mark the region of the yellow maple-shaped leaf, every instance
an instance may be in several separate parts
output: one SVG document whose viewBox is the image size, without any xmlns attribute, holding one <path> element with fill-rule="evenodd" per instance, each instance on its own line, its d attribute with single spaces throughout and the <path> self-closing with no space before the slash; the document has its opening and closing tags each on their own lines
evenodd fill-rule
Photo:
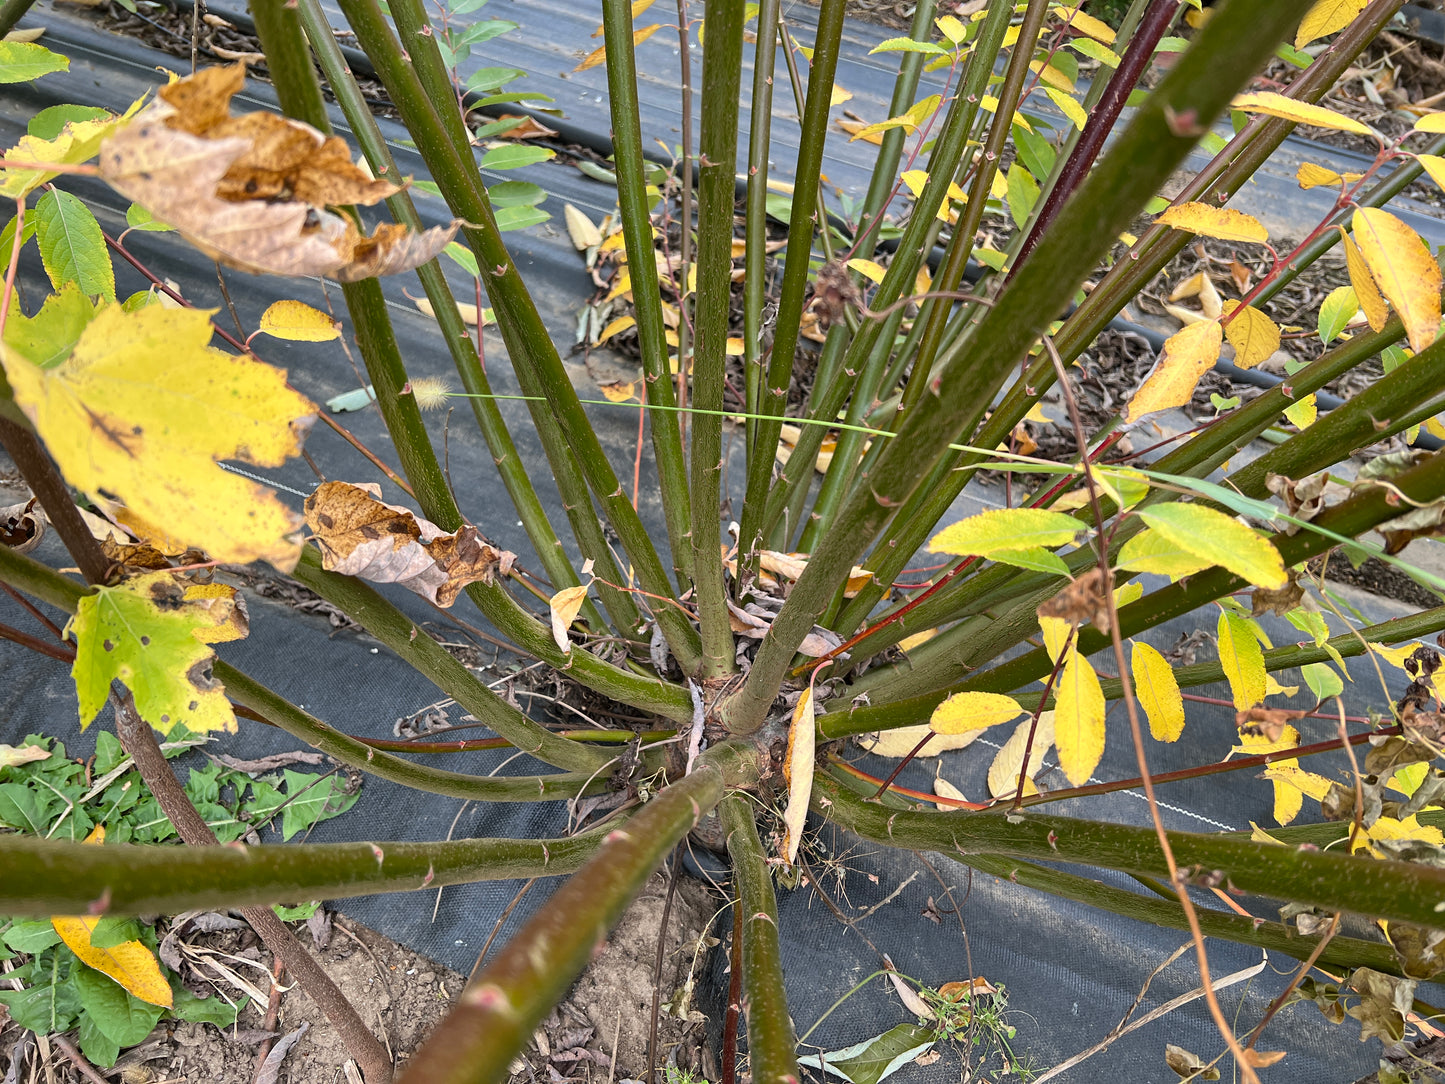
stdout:
<svg viewBox="0 0 1445 1084">
<path fill-rule="evenodd" d="M 1088 661 L 1079 655 L 1076 645 L 1071 645 L 1063 669 L 1058 678 L 1054 714 L 1054 738 L 1061 768 L 1075 786 L 1086 784 L 1101 759 L 1105 744 L 1105 700 L 1097 675 Z"/>
<path fill-rule="evenodd" d="M 81 727 L 87 726 L 106 702 L 113 681 L 120 680 L 134 695 L 138 713 L 156 729 L 165 734 L 179 722 L 192 731 L 235 730 L 235 717 L 221 684 L 209 673 L 214 654 L 209 644 L 242 638 L 246 633 L 244 610 L 234 596 L 204 592 L 187 598 L 192 587 L 168 570 L 140 575 L 82 597 L 65 631 L 75 637 L 76 655 L 71 673 L 75 682 Z"/>
<path fill-rule="evenodd" d="M 1005 695 L 985 692 L 961 692 L 948 697 L 933 711 L 929 725 L 938 734 L 952 734 L 978 730 L 1013 721 L 1024 711 L 1014 699 Z"/>
<path fill-rule="evenodd" d="M 1418 352 L 1431 344 L 1437 335 L 1441 317 L 1441 272 L 1424 241 L 1400 219 L 1383 210 L 1362 207 L 1355 211 L 1352 224 L 1355 242 L 1376 284 L 1395 309 L 1404 324 L 1411 348 Z"/>
<path fill-rule="evenodd" d="M 1280 347 L 1281 335 L 1280 330 L 1269 317 L 1253 306 L 1240 307 L 1237 301 L 1230 299 L 1223 302 L 1224 312 L 1232 318 L 1224 326 L 1224 335 L 1235 351 L 1235 364 L 1241 368 L 1248 369 L 1269 358 Z"/>
<path fill-rule="evenodd" d="M 0 349 L 0 357 L 16 400 L 44 440 L 68 482 L 87 494 L 109 493 L 140 517 L 222 561 L 244 563 L 262 559 L 287 572 L 300 556 L 299 517 L 278 500 L 271 490 L 220 469 L 217 460 L 238 459 L 261 467 L 278 467 L 297 453 L 316 410 L 306 398 L 287 386 L 285 371 L 210 348 L 210 311 L 149 306 L 130 313 L 110 304 L 85 327 L 69 359 L 43 370 L 8 346 Z"/>
<path fill-rule="evenodd" d="M 555 642 L 564 653 L 569 653 L 572 645 L 568 636 L 568 629 L 579 613 L 587 596 L 588 589 L 585 584 L 561 589 L 552 596 L 549 603 L 552 633 Z"/>
<path fill-rule="evenodd" d="M 1199 381 L 1218 359 L 1222 348 L 1223 332 L 1218 321 L 1209 320 L 1187 326 L 1166 340 L 1155 368 L 1130 400 L 1126 414 L 1126 421 L 1133 422 L 1150 413 L 1188 403 Z"/>
<path fill-rule="evenodd" d="M 272 304 L 263 312 L 258 325 L 260 331 L 272 336 L 290 341 L 309 342 L 322 342 L 331 341 L 340 337 L 340 331 L 335 319 L 330 315 L 296 300 L 282 300 Z"/>
<path fill-rule="evenodd" d="M 785 827 L 784 856 L 790 866 L 796 859 L 803 833 L 810 800 L 815 758 L 815 713 L 812 687 L 804 689 L 794 709 L 790 726 L 787 752 L 784 764 L 784 774 L 789 790 L 789 800 L 783 818 Z"/>
<path fill-rule="evenodd" d="M 1355 133 L 1368 136 L 1373 134 L 1370 128 L 1361 122 L 1341 115 L 1323 107 L 1296 100 L 1275 92 L 1260 91 L 1237 95 L 1232 102 L 1232 108 L 1246 112 L 1273 116 L 1309 126 Z"/>
<path fill-rule="evenodd" d="M 1217 626 L 1218 645 L 1221 664 L 1230 686 L 1235 707 L 1242 711 L 1260 704 L 1266 696 L 1267 682 L 1262 649 L 1251 620 L 1228 612 L 1221 612 Z"/>
<path fill-rule="evenodd" d="M 1182 732 L 1185 721 L 1184 703 L 1172 669 L 1162 654 L 1148 644 L 1136 641 L 1132 645 L 1131 670 L 1136 696 L 1145 710 L 1152 736 L 1157 740 L 1168 742 L 1176 741 Z"/>
<path fill-rule="evenodd" d="M 1349 25 L 1367 5 L 1370 0 L 1318 0 L 1301 21 L 1295 40 L 1295 48 L 1300 49 L 1311 42 L 1335 33 Z"/>
<path fill-rule="evenodd" d="M 105 949 L 92 945 L 91 935 L 100 921 L 101 917 L 55 917 L 50 920 L 56 932 L 83 963 L 107 975 L 133 996 L 144 1002 L 169 1008 L 173 1005 L 172 992 L 156 958 L 143 943 L 135 939 Z"/>
<path fill-rule="evenodd" d="M 1268 242 L 1268 232 L 1258 220 L 1248 214 L 1229 208 L 1220 208 L 1204 203 L 1192 202 L 1169 207 L 1157 217 L 1156 224 L 1167 225 L 1178 230 L 1229 241 L 1263 243 Z"/>
<path fill-rule="evenodd" d="M 1388 311 L 1368 265 L 1355 241 L 1343 228 L 1339 227 L 1342 243 L 1345 253 L 1350 282 L 1360 307 L 1365 314 L 1371 329 L 1377 332 L 1383 329 L 1388 319 Z"/>
</svg>

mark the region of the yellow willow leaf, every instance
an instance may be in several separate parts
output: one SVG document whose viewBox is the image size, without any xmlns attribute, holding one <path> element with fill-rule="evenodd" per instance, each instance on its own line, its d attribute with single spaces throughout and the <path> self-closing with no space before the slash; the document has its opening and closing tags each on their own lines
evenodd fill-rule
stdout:
<svg viewBox="0 0 1445 1084">
<path fill-rule="evenodd" d="M 1328 184 L 1339 184 L 1342 180 L 1342 175 L 1335 171 L 1313 163 L 1305 162 L 1298 167 L 1296 177 L 1298 185 L 1305 190 Z"/>
<path fill-rule="evenodd" d="M 613 403 L 623 403 L 633 400 L 636 396 L 636 385 L 632 382 L 619 382 L 599 386 L 604 398 Z"/>
<path fill-rule="evenodd" d="M 572 71 L 581 72 L 604 64 L 606 60 L 606 46 L 604 45 L 589 53 Z M 660 23 L 633 31 L 632 42 L 634 47 L 651 37 L 661 27 Z"/>
<path fill-rule="evenodd" d="M 220 469 L 217 460 L 236 459 L 272 469 L 297 454 L 316 409 L 305 397 L 287 387 L 285 371 L 210 348 L 212 311 L 148 306 L 131 313 L 114 304 L 100 310 L 80 335 L 69 358 L 43 370 L 6 344 L 0 358 L 16 401 L 37 429 L 70 485 L 97 497 L 102 490 L 123 502 L 134 514 L 222 561 L 244 563 L 262 559 L 287 572 L 298 560 L 300 518 L 263 487 Z"/>
<path fill-rule="evenodd" d="M 938 734 L 952 734 L 979 730 L 1012 721 L 1024 712 L 1016 701 L 1006 695 L 983 692 L 961 692 L 948 697 L 933 711 L 929 725 Z"/>
<path fill-rule="evenodd" d="M 1218 321 L 1206 321 L 1187 326 L 1166 340 L 1156 367 L 1132 398 L 1127 408 L 1126 421 L 1132 423 L 1147 414 L 1188 403 L 1199 381 L 1218 359 L 1224 337 Z"/>
<path fill-rule="evenodd" d="M 929 542 L 929 553 L 989 556 L 994 553 L 1036 547 L 1056 547 L 1072 541 L 1084 527 L 1079 520 L 1065 514 L 1042 509 L 1015 508 L 985 511 L 948 526 Z"/>
<path fill-rule="evenodd" d="M 1088 661 L 1080 656 L 1076 646 L 1071 646 L 1056 688 L 1054 737 L 1061 767 L 1068 779 L 1077 787 L 1086 783 L 1101 759 L 1105 744 L 1105 700 L 1097 675 Z"/>
<path fill-rule="evenodd" d="M 1229 208 L 1218 208 L 1204 203 L 1192 202 L 1169 207 L 1157 217 L 1156 224 L 1167 225 L 1175 229 L 1228 241 L 1263 243 L 1268 242 L 1268 232 L 1258 220 L 1248 214 Z"/>
<path fill-rule="evenodd" d="M 1136 694 L 1147 715 L 1151 734 L 1158 741 L 1175 742 L 1182 732 L 1185 721 L 1184 705 L 1173 670 L 1162 654 L 1148 644 L 1136 641 L 1132 647 L 1130 667 Z"/>
<path fill-rule="evenodd" d="M 310 342 L 325 342 L 340 338 L 340 333 L 336 320 L 331 316 L 299 301 L 283 300 L 272 304 L 263 313 L 258 324 L 259 330 L 271 336 L 291 341 Z"/>
<path fill-rule="evenodd" d="M 1042 637 L 1046 651 L 1052 661 L 1057 663 L 1070 637 L 1073 627 L 1070 622 L 1062 618 L 1043 615 L 1038 615 Z"/>
<path fill-rule="evenodd" d="M 1137 581 L 1119 585 L 1114 591 L 1115 603 L 1116 608 L 1122 608 L 1140 599 L 1143 595 L 1143 584 Z"/>
<path fill-rule="evenodd" d="M 1295 48 L 1300 49 L 1311 42 L 1335 33 L 1349 25 L 1367 5 L 1370 0 L 1318 0 L 1301 21 L 1295 40 Z"/>
<path fill-rule="evenodd" d="M 1305 795 L 1317 801 L 1323 800 L 1330 791 L 1332 784 L 1327 778 L 1304 770 L 1298 767 L 1298 760 L 1289 759 L 1272 763 L 1266 767 L 1263 774 L 1268 778 L 1284 781 Z"/>
<path fill-rule="evenodd" d="M 1029 749 L 1025 794 L 1038 792 L 1032 781 L 1042 766 L 1043 759 L 1055 741 L 1055 711 L 1042 712 L 1035 727 L 1031 718 L 1024 719 L 999 751 L 988 771 L 988 786 L 990 795 L 995 798 L 1012 797 L 1017 791 L 1019 777 L 1024 765 L 1025 748 Z M 1033 743 L 1027 742 L 1033 729 Z"/>
<path fill-rule="evenodd" d="M 1217 623 L 1218 646 L 1221 664 L 1232 691 L 1233 701 L 1237 709 L 1243 711 L 1260 704 L 1266 696 L 1266 674 L 1261 646 L 1249 619 L 1223 611 Z"/>
<path fill-rule="evenodd" d="M 611 301 L 619 297 L 630 296 L 631 288 L 630 273 L 625 267 L 618 276 L 608 294 L 604 297 L 603 302 Z"/>
<path fill-rule="evenodd" d="M 1035 60 L 1030 62 L 1030 70 L 1039 75 L 1042 81 L 1066 93 L 1073 93 L 1075 89 L 1075 84 L 1066 74 L 1049 64 L 1045 64 L 1041 61 Z"/>
<path fill-rule="evenodd" d="M 851 101 L 854 95 L 842 87 L 835 84 L 831 87 L 830 106 L 836 106 Z"/>
<path fill-rule="evenodd" d="M 1276 590 L 1284 587 L 1288 580 L 1279 552 L 1269 541 L 1256 534 L 1252 529 L 1220 511 L 1199 505 L 1172 502 L 1137 511 L 1137 515 L 1169 541 L 1200 558 L 1225 568 L 1255 585 Z"/>
<path fill-rule="evenodd" d="M 1298 815 L 1302 809 L 1304 795 L 1300 790 L 1277 776 L 1271 776 L 1274 792 L 1274 802 L 1272 814 L 1277 824 L 1283 826 L 1290 824 Z"/>
<path fill-rule="evenodd" d="M 1287 846 L 1283 841 L 1272 836 L 1257 825 L 1257 823 L 1252 820 L 1248 822 L 1251 828 L 1251 842 L 1262 843 L 1279 846 Z"/>
<path fill-rule="evenodd" d="M 1088 122 L 1088 115 L 1080 103 L 1069 95 L 1052 87 L 1045 87 L 1045 94 L 1075 127 L 1082 131 Z"/>
<path fill-rule="evenodd" d="M 1230 299 L 1223 302 L 1224 312 L 1232 317 L 1224 327 L 1224 334 L 1235 352 L 1235 364 L 1241 368 L 1248 369 L 1269 358 L 1280 348 L 1281 334 L 1279 328 L 1259 309 L 1249 305 L 1240 310 L 1238 301 Z"/>
<path fill-rule="evenodd" d="M 603 240 L 600 230 L 587 215 L 569 203 L 564 205 L 564 218 L 569 237 L 576 249 L 584 251 L 593 246 L 600 246 Z"/>
<path fill-rule="evenodd" d="M 568 635 L 568 629 L 579 613 L 586 599 L 588 589 L 584 584 L 559 590 L 549 601 L 552 635 L 560 650 L 569 654 L 572 646 Z"/>
<path fill-rule="evenodd" d="M 881 283 L 886 273 L 886 269 L 875 261 L 859 258 L 847 260 L 847 266 L 877 284 Z"/>
<path fill-rule="evenodd" d="M 1240 735 L 1241 744 L 1232 747 L 1231 753 L 1250 756 L 1296 749 L 1299 744 L 1299 733 L 1293 725 L 1284 725 L 1278 739 L 1271 741 L 1262 735 Z"/>
<path fill-rule="evenodd" d="M 899 641 L 898 647 L 906 653 L 934 638 L 939 632 L 939 628 L 932 628 L 908 636 Z"/>
<path fill-rule="evenodd" d="M 792 715 L 784 773 L 789 789 L 789 800 L 783 816 L 785 828 L 784 855 L 790 866 L 796 859 L 804 829 L 812 789 L 815 755 L 815 716 L 812 687 L 803 690 Z"/>
<path fill-rule="evenodd" d="M 1413 796 L 1430 773 L 1430 765 L 1426 762 L 1417 762 L 1401 768 L 1396 771 L 1387 785 L 1390 789 L 1398 791 L 1408 797 Z"/>
<path fill-rule="evenodd" d="M 1282 412 L 1290 423 L 1301 429 L 1307 428 L 1314 423 L 1318 415 L 1316 396 L 1312 393 L 1286 407 Z"/>
<path fill-rule="evenodd" d="M 1395 647 L 1388 647 L 1382 644 L 1372 642 L 1368 643 L 1369 649 L 1376 655 L 1391 665 L 1405 671 L 1405 661 L 1420 647 L 1418 643 L 1412 641 Z"/>
<path fill-rule="evenodd" d="M 1205 273 L 1201 271 L 1180 282 L 1168 295 L 1168 301 L 1174 302 L 1196 296 L 1203 290 L 1206 279 Z"/>
<path fill-rule="evenodd" d="M 1414 131 L 1430 134 L 1438 134 L 1445 133 L 1445 112 L 1434 112 L 1422 116 L 1415 122 Z"/>
<path fill-rule="evenodd" d="M 1405 326 L 1411 348 L 1418 352 L 1433 342 L 1438 332 L 1441 316 L 1441 270 L 1422 239 L 1402 221 L 1390 213 L 1374 208 L 1357 208 L 1353 217 L 1354 239 L 1377 285 L 1396 310 Z"/>
<path fill-rule="evenodd" d="M 1116 39 L 1116 33 L 1107 23 L 1075 7 L 1060 7 L 1055 11 L 1066 18 L 1067 23 L 1075 29 L 1105 45 L 1112 45 Z"/>
<path fill-rule="evenodd" d="M 935 19 L 935 24 L 943 35 L 955 46 L 962 43 L 966 35 L 966 25 L 953 15 L 947 15 Z"/>
<path fill-rule="evenodd" d="M 725 355 L 732 356 L 741 356 L 744 352 L 744 340 L 739 337 L 730 337 L 725 340 Z"/>
<path fill-rule="evenodd" d="M 651 6 L 654 0 L 635 0 L 631 9 L 630 19 L 634 20 L 644 11 Z M 595 38 L 603 36 L 605 32 L 605 26 L 599 25 L 596 29 L 590 36 Z"/>
<path fill-rule="evenodd" d="M 595 345 L 600 345 L 615 335 L 637 325 L 634 317 L 629 315 L 616 318 L 609 322 L 603 330 L 596 341 Z"/>
<path fill-rule="evenodd" d="M 1354 844 L 1353 851 L 1357 852 L 1368 847 L 1376 858 L 1387 858 L 1387 853 L 1369 844 L 1379 841 L 1418 841 L 1438 846 L 1445 845 L 1445 836 L 1439 828 L 1419 824 L 1418 815 L 1411 815 L 1403 819 L 1386 816 L 1380 816 Z"/>
<path fill-rule="evenodd" d="M 932 735 L 931 739 L 916 756 L 921 757 L 935 757 L 944 752 L 967 747 L 983 732 L 975 730 L 954 734 L 939 734 L 931 730 L 928 724 L 920 724 L 884 731 L 876 735 L 859 737 L 862 747 L 875 755 L 895 759 L 905 757 L 914 750 L 925 736 Z"/>
<path fill-rule="evenodd" d="M 91 943 L 91 936 L 101 917 L 55 917 L 50 920 L 56 932 L 83 963 L 107 975 L 134 997 L 149 1004 L 172 1007 L 172 991 L 155 957 L 145 945 L 136 939 L 106 948 L 98 948 Z"/>
<path fill-rule="evenodd" d="M 879 131 L 864 131 L 872 127 L 864 122 L 842 118 L 833 121 L 837 126 L 850 135 L 850 142 L 859 139 L 877 145 L 881 145 L 883 140 L 883 133 Z"/>
<path fill-rule="evenodd" d="M 1238 95 L 1233 99 L 1232 108 L 1246 112 L 1273 116 L 1314 127 L 1351 132 L 1368 136 L 1373 134 L 1370 128 L 1359 121 L 1343 116 L 1325 108 L 1295 100 L 1274 92 L 1259 91 Z"/>
<path fill-rule="evenodd" d="M 1120 551 L 1117 567 L 1122 570 L 1161 574 L 1176 579 L 1191 575 L 1211 566 L 1213 562 L 1203 559 L 1155 531 L 1146 529 L 1135 535 L 1126 542 Z"/>
<path fill-rule="evenodd" d="M 1343 228 L 1338 227 L 1346 257 L 1348 274 L 1359 305 L 1364 312 L 1372 330 L 1377 332 L 1383 329 L 1388 319 L 1388 311 L 1368 265 L 1355 241 Z"/>
</svg>

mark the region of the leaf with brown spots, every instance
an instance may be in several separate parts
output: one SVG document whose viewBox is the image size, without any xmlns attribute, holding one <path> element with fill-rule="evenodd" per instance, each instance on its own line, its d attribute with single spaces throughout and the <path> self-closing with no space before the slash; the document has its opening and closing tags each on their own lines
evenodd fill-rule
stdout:
<svg viewBox="0 0 1445 1084">
<path fill-rule="evenodd" d="M 317 487 L 305 503 L 306 520 L 320 548 L 325 569 L 379 583 L 396 583 L 445 608 L 452 604 L 463 587 L 477 581 L 492 583 L 497 574 L 508 575 L 515 555 L 484 543 L 475 527 L 469 524 L 450 534 L 408 510 L 379 501 L 380 489 L 372 484 L 356 485 L 344 482 L 326 482 Z"/>
<path fill-rule="evenodd" d="M 333 277 L 344 282 L 410 270 L 436 256 L 454 236 L 457 224 L 416 234 L 392 223 L 380 226 L 370 238 L 363 237 L 352 217 L 324 209 L 330 206 L 376 203 L 400 190 L 389 181 L 374 179 L 353 164 L 346 143 L 299 122 L 260 112 L 231 117 L 230 98 L 244 86 L 244 65 L 210 68 L 161 89 L 158 99 L 102 143 L 99 159 L 100 175 L 120 192 L 181 232 L 200 249 L 224 263 L 250 272 Z"/>
<path fill-rule="evenodd" d="M 88 725 L 104 704 L 113 680 L 120 680 L 135 696 L 137 710 L 150 725 L 165 735 L 179 722 L 193 731 L 235 730 L 235 718 L 222 686 L 211 674 L 214 653 L 209 644 L 245 636 L 244 611 L 233 589 L 215 585 L 199 588 L 173 572 L 161 571 L 145 574 L 82 597 L 66 630 L 75 636 L 76 656 L 71 672 L 76 684 L 82 728 Z"/>
</svg>

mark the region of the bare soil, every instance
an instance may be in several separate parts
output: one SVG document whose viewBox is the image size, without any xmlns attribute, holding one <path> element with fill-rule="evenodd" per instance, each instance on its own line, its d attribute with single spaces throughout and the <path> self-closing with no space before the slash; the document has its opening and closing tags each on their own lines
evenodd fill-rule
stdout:
<svg viewBox="0 0 1445 1084">
<path fill-rule="evenodd" d="M 599 955 L 514 1064 L 513 1083 L 643 1079 L 646 1073 L 654 968 L 668 882 L 662 874 L 654 876 Z M 348 1080 L 347 1053 L 339 1037 L 310 999 L 283 976 L 273 1027 L 267 1029 L 267 1004 L 248 1003 L 233 1028 L 168 1021 L 101 1075 L 130 1084 L 253 1084 L 264 1055 L 262 1043 L 306 1030 L 284 1056 L 277 1084 L 328 1084 Z M 399 1069 L 436 1027 L 467 980 L 461 975 L 343 916 L 335 915 L 317 955 L 325 969 L 393 1053 Z M 661 983 L 665 1008 L 659 1019 L 658 1062 L 716 1076 L 715 1059 L 705 1045 L 706 1018 L 691 1002 L 691 983 L 713 942 L 706 936 L 717 904 L 706 885 L 685 876 L 680 878 L 668 922 Z M 0 1008 L 0 1079 L 7 1084 L 95 1084 L 52 1041 L 43 1057 L 28 1033 L 6 1019 Z M 269 966 L 270 958 L 247 931 L 203 935 L 225 950 Z M 213 996 L 237 997 L 237 991 L 218 988 Z"/>
</svg>

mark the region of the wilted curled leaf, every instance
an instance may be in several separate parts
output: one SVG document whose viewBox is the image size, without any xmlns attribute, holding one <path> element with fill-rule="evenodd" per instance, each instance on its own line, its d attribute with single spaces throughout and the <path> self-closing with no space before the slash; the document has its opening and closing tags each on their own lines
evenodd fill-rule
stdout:
<svg viewBox="0 0 1445 1084">
<path fill-rule="evenodd" d="M 1043 759 L 1055 741 L 1055 712 L 1046 710 L 1039 717 L 1035 727 L 1031 718 L 1022 720 L 996 756 L 989 769 L 987 781 L 990 794 L 995 798 L 1011 798 L 1016 794 L 1019 776 L 1024 764 L 1025 749 L 1029 749 L 1025 793 L 1038 793 L 1032 781 L 1042 766 Z M 1034 740 L 1029 744 L 1030 730 Z"/>
<path fill-rule="evenodd" d="M 784 775 L 789 787 L 789 800 L 783 816 L 785 827 L 784 856 L 790 866 L 796 859 L 804 828 L 810 800 L 815 758 L 815 712 L 812 687 L 807 687 L 803 691 L 795 707 L 790 726 L 787 753 L 784 763 Z"/>
<path fill-rule="evenodd" d="M 16 747 L 6 744 L 0 743 L 0 768 L 16 766 L 34 761 L 48 759 L 52 754 L 44 748 L 38 745 L 27 745 Z"/>
<path fill-rule="evenodd" d="M 515 555 L 483 543 L 475 526 L 465 525 L 451 535 L 409 510 L 381 502 L 377 485 L 327 481 L 319 486 L 305 501 L 305 518 L 321 550 L 325 569 L 379 583 L 397 583 L 443 607 L 451 606 L 461 589 L 473 582 L 492 583 L 496 575 L 508 575 Z"/>
<path fill-rule="evenodd" d="M 1167 1066 L 1182 1078 L 1204 1081 L 1216 1081 L 1220 1079 L 1220 1073 L 1217 1068 L 1211 1067 L 1195 1054 L 1182 1047 L 1172 1044 L 1166 1044 L 1165 1059 Z"/>
<path fill-rule="evenodd" d="M 1103 632 L 1108 632 L 1111 626 L 1109 601 L 1104 589 L 1106 578 L 1103 570 L 1096 566 L 1083 574 L 1052 597 L 1039 604 L 1036 611 L 1041 618 L 1058 618 L 1075 626 L 1092 623 Z"/>
<path fill-rule="evenodd" d="M 235 730 L 235 718 L 221 684 L 210 675 L 214 654 L 208 644 L 236 639 L 246 633 L 233 589 L 228 601 L 215 596 L 191 597 L 196 586 L 167 570 L 134 577 L 115 587 L 103 587 L 79 600 L 75 615 L 66 628 L 76 639 L 76 658 L 71 671 L 76 683 L 81 726 L 88 725 L 106 701 L 113 680 L 118 679 L 134 694 L 138 712 L 153 727 L 165 734 L 179 722 L 192 731 Z"/>
<path fill-rule="evenodd" d="M 17 553 L 24 554 L 35 548 L 44 536 L 46 519 L 35 498 L 7 507 L 0 507 L 0 545 L 14 549 Z"/>
<path fill-rule="evenodd" d="M 1279 709 L 1258 706 L 1236 712 L 1236 723 L 1241 734 L 1250 737 L 1260 737 L 1271 743 L 1278 742 L 1287 733 L 1293 730 L 1290 723 L 1305 716 L 1307 712 L 1300 710 Z"/>
<path fill-rule="evenodd" d="M 584 584 L 561 589 L 553 595 L 549 602 L 552 635 L 560 650 L 569 654 L 572 646 L 568 635 L 568 629 L 577 616 L 586 600 L 588 589 Z"/>
<path fill-rule="evenodd" d="M 244 87 L 245 65 L 209 68 L 160 89 L 158 98 L 102 143 L 99 154 L 100 175 L 115 189 L 174 227 L 210 256 L 242 270 L 285 275 L 331 276 L 345 282 L 414 269 L 437 255 L 454 236 L 457 224 L 416 234 L 397 224 L 381 224 L 370 239 L 362 236 L 352 218 L 323 209 L 328 206 L 376 203 L 399 190 L 389 181 L 373 179 L 354 165 L 344 139 L 326 136 L 304 124 L 261 111 L 232 118 L 229 100 Z"/>
</svg>

